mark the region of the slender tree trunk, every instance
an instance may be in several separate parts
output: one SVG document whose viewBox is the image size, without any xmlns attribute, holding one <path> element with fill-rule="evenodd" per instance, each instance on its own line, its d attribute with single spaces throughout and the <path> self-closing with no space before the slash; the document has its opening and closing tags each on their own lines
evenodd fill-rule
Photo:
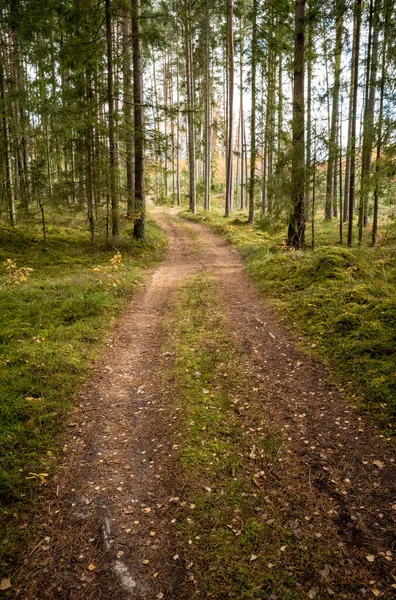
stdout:
<svg viewBox="0 0 396 600">
<path fill-rule="evenodd" d="M 352 246 L 353 234 L 353 216 L 355 200 L 356 161 L 356 127 L 357 107 L 358 85 L 359 52 L 360 46 L 360 36 L 362 5 L 362 0 L 355 0 L 355 31 L 353 47 L 353 82 L 352 113 L 350 116 L 351 122 L 350 167 L 349 196 L 348 225 L 348 246 Z"/>
<path fill-rule="evenodd" d="M 333 216 L 332 211 L 332 207 L 334 183 L 334 173 L 337 172 L 337 125 L 339 109 L 339 94 L 340 88 L 341 66 L 342 43 L 343 27 L 344 0 L 338 0 L 336 10 L 336 30 L 335 53 L 334 80 L 332 98 L 332 110 L 329 147 L 327 177 L 325 211 L 325 219 L 330 220 Z"/>
<path fill-rule="evenodd" d="M 368 201 L 370 186 L 370 176 L 372 160 L 372 153 L 374 142 L 374 116 L 376 85 L 378 61 L 379 33 L 378 28 L 379 8 L 377 0 L 373 6 L 373 0 L 371 0 L 370 9 L 370 19 L 373 23 L 373 28 L 371 54 L 371 60 L 368 59 L 367 69 L 368 69 L 366 86 L 366 100 L 364 120 L 362 157 L 361 176 L 359 227 L 359 243 L 363 242 L 363 227 L 367 226 L 368 216 Z"/>
<path fill-rule="evenodd" d="M 135 205 L 134 238 L 144 240 L 146 239 L 146 215 L 144 169 L 144 106 L 143 83 L 142 47 L 141 24 L 141 0 L 132 0 L 132 34 L 133 58 L 134 109 L 135 175 Z"/>
<path fill-rule="evenodd" d="M 292 189 L 291 199 L 292 203 L 292 212 L 290 216 L 288 231 L 288 244 L 293 247 L 298 248 L 304 247 L 305 241 L 305 226 L 304 203 L 305 186 L 304 141 L 304 33 L 305 7 L 305 0 L 295 0 L 295 28 L 293 104 L 292 137 L 292 171 L 291 175 L 292 179 L 291 185 Z"/>
<path fill-rule="evenodd" d="M 210 50 L 210 22 L 209 1 L 206 0 L 206 31 L 205 82 L 205 175 L 204 210 L 210 210 L 210 193 L 211 171 L 211 73 Z"/>
<path fill-rule="evenodd" d="M 118 219 L 118 203 L 116 179 L 117 158 L 115 140 L 114 90 L 113 75 L 113 42 L 112 31 L 111 8 L 111 0 L 106 0 L 105 4 L 106 10 L 106 30 L 107 52 L 107 69 L 108 101 L 109 144 L 110 189 L 112 225 L 112 235 L 113 239 L 117 239 L 119 234 Z"/>
<path fill-rule="evenodd" d="M 196 175 L 195 152 L 195 135 L 194 112 L 194 92 L 195 86 L 192 73 L 192 56 L 191 21 L 191 0 L 187 0 L 187 10 L 185 34 L 186 68 L 187 107 L 188 133 L 188 147 L 189 169 L 189 204 L 190 210 L 194 215 L 196 212 Z"/>
<path fill-rule="evenodd" d="M 168 197 L 168 133 L 168 70 L 166 58 L 165 54 L 163 61 L 163 86 L 164 108 L 164 173 L 164 181 L 165 199 L 169 198 Z"/>
<path fill-rule="evenodd" d="M 228 65 L 228 115 L 227 158 L 226 181 L 226 191 L 225 212 L 225 216 L 228 217 L 231 211 L 233 203 L 233 175 L 234 167 L 233 144 L 233 116 L 234 94 L 234 56 L 233 21 L 233 0 L 227 0 L 227 17 Z"/>
<path fill-rule="evenodd" d="M 373 216 L 372 239 L 373 246 L 377 243 L 378 227 L 379 200 L 380 188 L 381 162 L 381 154 L 383 142 L 383 118 L 386 65 L 387 49 L 389 41 L 389 23 L 391 15 L 390 12 L 391 11 L 388 0 L 385 0 L 385 17 L 384 32 L 382 44 L 381 69 L 380 94 L 379 101 L 379 111 L 377 129 L 377 141 L 375 167 L 374 186 L 374 207 Z"/>
<path fill-rule="evenodd" d="M 126 171 L 127 181 L 127 214 L 128 218 L 134 218 L 134 177 L 133 154 L 132 112 L 132 105 L 131 82 L 132 78 L 131 67 L 131 43 L 130 20 L 129 10 L 122 18 L 123 34 L 123 104 L 125 128 Z"/>
<path fill-rule="evenodd" d="M 244 37 L 242 19 L 242 15 L 240 18 L 240 121 L 239 134 L 240 156 L 240 170 L 239 174 L 240 184 L 240 208 L 243 209 L 245 204 L 244 195 L 244 153 L 243 136 L 244 118 L 243 95 L 243 67 L 244 45 Z"/>
<path fill-rule="evenodd" d="M 307 134 L 306 149 L 306 174 L 305 197 L 305 204 L 304 211 L 306 220 L 309 220 L 309 216 L 311 201 L 310 203 L 311 183 L 311 158 L 312 136 L 312 55 L 313 51 L 312 36 L 312 24 L 309 22 L 308 29 L 308 39 L 307 50 L 308 54 L 307 59 L 307 120 L 306 132 Z"/>
<path fill-rule="evenodd" d="M 251 71 L 251 124 L 250 122 L 251 129 L 250 133 L 251 137 L 250 168 L 249 195 L 249 202 L 248 223 L 253 224 L 254 220 L 255 198 L 255 174 L 257 153 L 256 144 L 256 75 L 257 45 L 257 0 L 253 0 L 252 19 L 253 28 L 252 33 Z"/>
<path fill-rule="evenodd" d="M 0 49 L 0 97 L 2 108 L 2 118 L 3 142 L 4 148 L 3 148 L 5 168 L 5 188 L 8 207 L 10 225 L 13 227 L 16 225 L 16 217 L 15 202 L 10 152 L 9 131 L 6 100 L 5 83 L 5 73 L 3 56 L 4 50 Z"/>
<path fill-rule="evenodd" d="M 177 63 L 176 79 L 177 91 L 177 126 L 176 159 L 176 175 L 177 205 L 180 206 L 181 204 L 181 198 L 180 175 L 180 80 L 179 53 L 178 44 L 176 49 Z"/>
</svg>

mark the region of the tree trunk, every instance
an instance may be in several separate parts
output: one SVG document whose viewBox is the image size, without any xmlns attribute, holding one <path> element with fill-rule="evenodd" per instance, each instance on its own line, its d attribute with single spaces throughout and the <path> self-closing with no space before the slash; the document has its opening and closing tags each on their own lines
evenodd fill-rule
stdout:
<svg viewBox="0 0 396 600">
<path fill-rule="evenodd" d="M 0 97 L 2 108 L 3 148 L 5 168 L 5 187 L 9 216 L 10 224 L 13 228 L 16 224 L 16 219 L 15 202 L 10 152 L 9 133 L 6 102 L 5 83 L 5 73 L 3 56 L 4 50 L 0 49 Z"/>
<path fill-rule="evenodd" d="M 123 106 L 124 114 L 125 136 L 126 164 L 127 190 L 127 217 L 133 220 L 134 214 L 134 178 L 133 155 L 132 109 L 132 105 L 131 82 L 132 78 L 131 67 L 131 57 L 130 16 L 129 11 L 122 16 L 123 36 Z"/>
<path fill-rule="evenodd" d="M 353 216 L 355 201 L 356 160 L 356 127 L 357 107 L 358 85 L 359 54 L 360 44 L 360 36 L 362 5 L 362 0 L 355 0 L 355 21 L 353 51 L 353 75 L 352 98 L 352 113 L 350 114 L 351 126 L 350 161 L 349 190 L 348 229 L 348 246 L 352 246 L 353 234 Z"/>
<path fill-rule="evenodd" d="M 211 84 L 210 77 L 211 79 L 210 47 L 210 23 L 209 2 L 206 0 L 206 47 L 205 82 L 205 175 L 204 210 L 210 210 L 210 192 L 211 170 Z"/>
<path fill-rule="evenodd" d="M 195 135 L 194 112 L 194 83 L 192 73 L 192 50 L 191 27 L 191 0 L 187 0 L 187 9 L 185 33 L 186 72 L 187 104 L 188 138 L 189 179 L 189 206 L 190 210 L 194 215 L 196 212 L 196 177 L 195 154 Z"/>
<path fill-rule="evenodd" d="M 225 216 L 228 217 L 230 214 L 233 202 L 233 170 L 234 165 L 233 154 L 233 111 L 234 89 L 234 51 L 233 28 L 233 0 L 227 0 L 227 26 L 228 66 L 228 123 L 227 146 L 227 158 L 226 181 Z"/>
<path fill-rule="evenodd" d="M 373 4 L 373 0 L 371 0 L 370 9 L 370 21 L 373 22 L 373 33 L 371 37 L 372 44 L 371 49 L 371 54 L 368 50 L 368 57 L 366 89 L 366 99 L 364 120 L 361 177 L 360 203 L 359 218 L 359 243 L 362 243 L 363 237 L 363 227 L 367 226 L 368 216 L 368 199 L 370 187 L 370 176 L 372 160 L 372 153 L 374 141 L 374 116 L 376 85 L 378 61 L 379 32 L 378 13 L 379 11 L 378 0 Z"/>
<path fill-rule="evenodd" d="M 243 95 L 243 66 L 244 44 L 244 38 L 242 22 L 242 15 L 240 18 L 240 121 L 239 134 L 240 156 L 240 170 L 239 174 L 240 184 L 240 208 L 243 209 L 245 204 L 244 191 L 245 193 L 244 184 L 244 179 L 245 175 L 244 170 L 244 149 L 243 138 L 244 118 Z"/>
<path fill-rule="evenodd" d="M 106 0 L 105 4 L 106 10 L 106 26 L 107 58 L 108 112 L 109 146 L 110 187 L 112 226 L 112 235 L 113 239 L 117 239 L 119 234 L 118 219 L 118 202 L 116 180 L 116 174 L 117 162 L 115 142 L 114 107 L 113 61 L 113 42 L 112 31 L 111 8 L 111 0 Z"/>
<path fill-rule="evenodd" d="M 135 152 L 135 205 L 134 238 L 143 240 L 146 240 L 146 218 L 144 168 L 144 108 L 143 85 L 142 52 L 141 25 L 141 0 L 132 0 L 132 30 L 133 52 L 133 73 L 134 95 L 134 142 Z"/>
<path fill-rule="evenodd" d="M 384 32 L 382 44 L 381 69 L 380 95 L 379 104 L 379 111 L 377 129 L 377 142 L 375 168 L 374 189 L 374 207 L 373 216 L 372 239 L 373 246 L 377 243 L 378 227 L 379 199 L 380 188 L 381 154 L 383 139 L 383 119 L 384 97 L 386 69 L 387 66 L 386 62 L 389 31 L 390 9 L 388 0 L 385 0 L 385 17 Z"/>
<path fill-rule="evenodd" d="M 291 196 L 292 210 L 290 217 L 288 231 L 288 244 L 293 247 L 298 248 L 304 247 L 305 241 L 305 225 L 304 204 L 305 182 L 305 170 L 304 157 L 305 153 L 304 132 L 304 36 L 305 0 L 295 0 L 295 34 L 294 57 L 293 102 L 292 133 L 292 165 L 291 182 L 292 192 Z"/>
<path fill-rule="evenodd" d="M 251 71 L 251 94 L 252 98 L 251 109 L 251 142 L 250 165 L 249 205 L 248 222 L 252 225 L 254 220 L 255 196 L 255 172 L 257 152 L 256 145 L 256 71 L 257 49 L 257 0 L 253 0 L 252 22 L 253 26 L 252 34 Z"/>
<path fill-rule="evenodd" d="M 332 109 L 328 161 L 326 193 L 325 212 L 325 219 L 329 220 L 333 217 L 332 209 L 334 182 L 334 173 L 338 170 L 337 161 L 337 127 L 339 107 L 339 94 L 340 88 L 341 66 L 342 43 L 343 27 L 344 0 L 338 0 L 336 10 L 336 30 L 335 53 L 334 79 L 332 99 Z"/>
<path fill-rule="evenodd" d="M 307 121 L 306 130 L 307 135 L 306 148 L 306 173 L 305 196 L 305 204 L 304 211 L 306 220 L 309 220 L 309 216 L 311 204 L 310 198 L 311 188 L 311 168 L 312 128 L 312 55 L 313 51 L 312 38 L 312 24 L 309 22 L 308 29 L 308 39 L 307 50 L 308 54 L 307 59 Z"/>
</svg>

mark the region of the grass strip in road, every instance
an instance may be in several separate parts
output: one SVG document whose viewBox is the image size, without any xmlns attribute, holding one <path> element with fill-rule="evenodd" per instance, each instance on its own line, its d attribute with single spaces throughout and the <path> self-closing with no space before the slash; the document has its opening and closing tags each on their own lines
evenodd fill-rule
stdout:
<svg viewBox="0 0 396 600">
<path fill-rule="evenodd" d="M 32 525 L 20 522 L 20 513 L 31 497 L 37 485 L 42 485 L 53 473 L 56 467 L 56 458 L 67 419 L 71 421 L 73 396 L 86 377 L 90 367 L 97 356 L 114 321 L 141 280 L 145 269 L 161 260 L 166 246 L 162 231 L 153 221 L 149 225 L 149 243 L 135 243 L 125 230 L 116 248 L 105 249 L 99 245 L 91 246 L 85 224 L 79 222 L 71 226 L 48 227 L 48 249 L 43 249 L 38 232 L 33 229 L 25 230 L 2 227 L 0 233 L 0 500 L 0 566 L 4 565 Z M 16 263 L 16 271 L 23 266 L 29 268 L 28 277 L 18 285 L 9 283 L 9 273 L 4 263 L 9 259 Z M 117 264 L 119 259 L 111 260 L 120 251 L 122 265 Z"/>
<path fill-rule="evenodd" d="M 292 251 L 285 245 L 282 232 L 270 233 L 246 224 L 245 213 L 239 213 L 228 219 L 213 213 L 193 215 L 184 212 L 183 217 L 207 224 L 237 248 L 245 262 L 248 272 L 259 289 L 273 301 L 281 316 L 295 329 L 306 352 L 321 356 L 352 400 L 367 409 L 389 435 L 393 434 L 396 423 L 396 381 L 395 358 L 396 336 L 396 239 L 390 231 L 385 244 L 374 248 L 365 246 L 351 248 L 341 247 L 337 244 L 337 226 L 333 223 L 318 224 L 317 250 Z"/>
<path fill-rule="evenodd" d="M 179 530 L 178 555 L 185 561 L 190 587 L 180 593 L 181 597 L 225 599 L 264 600 L 276 598 L 286 600 L 320 597 L 354 598 L 360 584 L 338 569 L 342 562 L 338 548 L 333 548 L 331 525 L 322 523 L 314 499 L 308 497 L 308 476 L 288 465 L 289 456 L 280 430 L 274 422 L 268 422 L 259 396 L 241 350 L 234 344 L 223 315 L 212 279 L 204 272 L 192 278 L 182 292 L 174 308 L 173 318 L 169 324 L 176 358 L 171 378 L 174 399 L 170 410 L 172 415 L 178 415 L 178 429 L 174 445 L 183 475 L 179 488 L 185 490 L 175 525 Z M 324 544 L 324 527 L 329 527 L 329 540 Z M 324 568 L 334 575 L 329 578 L 320 576 Z"/>
</svg>

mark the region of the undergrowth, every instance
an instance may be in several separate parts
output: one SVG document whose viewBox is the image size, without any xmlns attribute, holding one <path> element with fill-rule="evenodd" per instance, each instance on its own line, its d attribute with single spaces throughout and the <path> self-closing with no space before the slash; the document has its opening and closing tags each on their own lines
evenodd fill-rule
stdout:
<svg viewBox="0 0 396 600">
<path fill-rule="evenodd" d="M 47 250 L 43 248 L 38 230 L 1 227 L 0 234 L 0 525 L 1 531 L 0 559 L 9 556 L 15 539 L 23 537 L 23 528 L 15 530 L 20 507 L 28 501 L 36 485 L 40 485 L 53 474 L 62 433 L 71 410 L 74 394 L 86 376 L 90 366 L 103 345 L 106 333 L 142 278 L 143 270 L 161 259 L 166 245 L 161 231 L 155 223 L 149 222 L 149 243 L 133 243 L 130 232 L 124 231 L 118 245 L 107 250 L 99 245 L 92 246 L 82 223 L 69 226 L 49 227 Z M 9 273 L 4 263 L 10 258 L 16 265 L 16 269 L 29 267 L 26 280 L 14 284 L 9 282 Z"/>
<path fill-rule="evenodd" d="M 249 273 L 259 289 L 273 300 L 280 312 L 295 329 L 307 351 L 320 354 L 339 381 L 350 393 L 355 402 L 361 403 L 377 419 L 388 433 L 392 433 L 396 423 L 396 372 L 395 363 L 396 329 L 396 250 L 395 239 L 391 237 L 385 245 L 374 248 L 367 246 L 348 248 L 337 245 L 337 224 L 323 224 L 318 227 L 317 250 L 291 251 L 285 244 L 282 232 L 269 233 L 247 224 L 243 212 L 226 219 L 217 214 L 202 213 L 194 216 L 183 212 L 183 217 L 206 223 L 236 247 L 244 259 Z"/>
</svg>

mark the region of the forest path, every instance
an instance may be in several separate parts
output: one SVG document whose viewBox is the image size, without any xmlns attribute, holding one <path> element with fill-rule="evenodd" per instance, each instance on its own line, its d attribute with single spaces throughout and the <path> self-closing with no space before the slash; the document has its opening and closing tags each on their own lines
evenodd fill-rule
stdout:
<svg viewBox="0 0 396 600">
<path fill-rule="evenodd" d="M 183 498 L 174 446 L 174 427 L 178 417 L 167 412 L 172 392 L 164 384 L 164 374 L 173 362 L 171 353 L 163 351 L 170 334 L 164 319 L 179 288 L 194 274 L 209 267 L 225 311 L 230 335 L 243 352 L 244 368 L 268 423 L 282 433 L 284 448 L 272 482 L 277 494 L 292 492 L 300 501 L 300 511 L 295 520 L 304 524 L 304 510 L 313 520 L 309 526 L 327 545 L 351 580 L 351 593 L 338 597 L 360 598 L 356 585 L 363 580 L 379 582 L 381 598 L 392 598 L 392 564 L 396 507 L 394 445 L 383 438 L 377 429 L 367 424 L 358 410 L 348 406 L 321 366 L 298 350 L 271 307 L 267 306 L 249 280 L 238 254 L 203 225 L 181 221 L 175 210 L 155 208 L 151 212 L 165 230 L 170 244 L 166 261 L 151 274 L 145 286 L 136 293 L 115 328 L 89 382 L 81 392 L 70 426 L 71 432 L 58 477 L 44 493 L 45 515 L 38 544 L 29 550 L 28 563 L 21 571 L 17 596 L 26 599 L 147 599 L 188 600 L 194 596 L 180 593 L 186 579 L 186 564 L 174 558 L 176 534 L 172 523 L 178 507 L 174 497 Z M 330 598 L 335 594 L 330 590 L 319 598 Z"/>
</svg>

